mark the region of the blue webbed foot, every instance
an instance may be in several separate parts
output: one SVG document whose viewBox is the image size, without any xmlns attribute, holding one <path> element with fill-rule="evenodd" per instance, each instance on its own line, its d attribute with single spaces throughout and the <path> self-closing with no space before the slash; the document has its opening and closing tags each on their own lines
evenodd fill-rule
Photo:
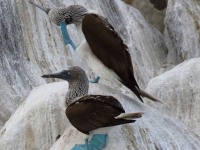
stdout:
<svg viewBox="0 0 200 150">
<path fill-rule="evenodd" d="M 72 40 L 71 39 L 69 35 L 66 27 L 67 25 L 65 21 L 65 20 L 60 23 L 60 24 L 63 37 L 64 41 L 65 46 L 66 45 L 70 44 L 75 51 L 76 47 Z"/>
<path fill-rule="evenodd" d="M 106 134 L 94 134 L 92 137 L 91 142 L 90 140 L 90 144 L 93 145 L 91 146 L 97 149 L 98 150 L 100 150 L 106 147 L 108 138 L 108 135 Z"/>
<path fill-rule="evenodd" d="M 106 134 L 94 134 L 92 137 L 91 141 L 88 142 L 88 139 L 85 140 L 85 144 L 79 144 L 78 146 L 78 144 L 74 146 L 71 150 L 101 150 L 106 147 L 108 138 L 108 135 Z"/>
<path fill-rule="evenodd" d="M 98 83 L 100 79 L 100 77 L 98 76 L 93 80 L 89 80 L 90 83 Z"/>
</svg>

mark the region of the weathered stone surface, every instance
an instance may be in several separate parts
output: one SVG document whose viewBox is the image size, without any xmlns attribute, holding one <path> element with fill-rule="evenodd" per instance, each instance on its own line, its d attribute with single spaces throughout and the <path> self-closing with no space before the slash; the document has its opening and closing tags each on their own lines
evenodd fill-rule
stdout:
<svg viewBox="0 0 200 150">
<path fill-rule="evenodd" d="M 69 124 L 65 116 L 65 97 L 66 91 L 62 89 L 67 89 L 67 82 L 63 82 L 63 84 L 58 83 L 46 85 L 40 87 L 33 90 L 27 98 L 10 118 L 3 127 L 0 131 L 0 149 L 3 150 L 14 150 L 12 149 L 19 150 L 45 150 L 49 148 L 55 141 L 58 134 L 61 134 L 64 130 Z"/>
<path fill-rule="evenodd" d="M 200 65 L 200 58 L 195 58 L 184 62 L 172 69 L 172 70 L 168 71 L 161 75 L 152 79 L 149 83 L 147 87 L 147 90 L 154 95 L 158 97 L 163 101 L 168 104 L 168 108 L 166 107 L 160 107 L 158 108 L 166 111 L 169 115 L 175 117 L 179 119 L 195 133 L 198 137 L 200 140 L 200 115 L 199 117 L 200 111 L 200 85 L 199 87 L 200 80 L 199 76 L 200 72 L 199 63 Z"/>
<path fill-rule="evenodd" d="M 126 3 L 131 5 L 140 11 L 147 21 L 155 27 L 160 31 L 163 33 L 164 29 L 164 22 L 165 14 L 165 10 L 159 11 L 153 7 L 153 6 L 150 2 L 149 0 L 124 0 Z M 166 1 L 164 0 L 157 0 L 160 1 Z"/>
<path fill-rule="evenodd" d="M 200 15 L 199 17 L 200 11 L 200 1 L 198 0 L 169 0 L 167 9 L 166 13 L 165 24 L 166 28 L 165 29 L 165 39 L 167 44 L 168 50 L 168 62 L 175 65 L 184 61 L 185 60 L 196 57 L 199 57 L 200 55 Z"/>
<path fill-rule="evenodd" d="M 65 99 L 64 96 L 67 91 L 67 82 L 59 82 L 55 83 L 44 85 L 32 91 L 31 93 L 25 101 L 13 115 L 1 130 L 0 133 L 0 144 L 1 150 L 10 150 L 14 149 L 27 150 L 45 150 L 50 148 L 54 150 L 68 150 L 76 144 L 83 144 L 86 136 L 79 132 L 69 124 L 65 115 L 65 107 L 64 103 Z M 145 104 L 121 94 L 116 93 L 117 91 L 100 84 L 90 84 L 90 94 L 102 94 L 115 96 L 122 104 L 127 112 L 133 112 L 142 111 L 145 113 L 141 119 L 132 124 L 114 127 L 108 132 L 109 136 L 108 147 L 104 150 L 108 150 L 145 149 L 182 149 L 180 150 L 197 149 L 200 147 L 200 143 L 196 137 L 190 133 L 186 127 L 177 120 L 169 117 L 162 112 L 150 107 Z M 56 138 L 58 134 L 61 134 L 60 139 L 55 143 Z M 104 128 L 100 131 L 106 131 Z"/>
<path fill-rule="evenodd" d="M 62 38 L 61 33 L 58 27 L 49 21 L 45 13 L 29 4 L 28 1 L 20 0 L 17 1 L 13 0 L 4 0 L 0 2 L 1 7 L 0 11 L 5 13 L 1 13 L 0 29 L 0 50 L 0 58 L 1 62 L 0 67 L 0 79 L 2 83 L 0 86 L 0 127 L 4 124 L 9 117 L 23 101 L 32 88 L 44 83 L 46 82 L 40 78 L 41 74 L 58 71 L 72 65 L 78 65 L 82 67 L 87 71 L 89 76 L 93 77 L 91 72 L 83 60 L 82 60 L 76 56 L 69 46 L 65 47 Z M 82 4 L 87 8 L 92 9 L 107 17 L 116 30 L 128 45 L 130 48 L 134 68 L 136 77 L 141 86 L 145 86 L 148 83 L 149 79 L 159 74 L 160 69 L 166 56 L 166 51 L 164 41 L 162 35 L 150 25 L 145 20 L 137 10 L 119 0 L 115 1 L 111 0 L 101 1 L 103 0 L 78 0 L 70 1 L 72 0 L 58 1 L 46 1 L 42 0 L 38 1 L 35 0 L 36 3 L 44 5 L 48 7 L 62 7 L 73 4 Z M 79 45 L 80 41 L 74 26 L 70 25 L 69 31 L 76 45 Z"/>
<path fill-rule="evenodd" d="M 39 77 L 43 74 L 53 72 L 64 69 L 68 66 L 77 65 L 81 66 L 88 72 L 88 76 L 94 77 L 88 66 L 71 50 L 69 46 L 64 46 L 59 28 L 50 22 L 45 13 L 35 8 L 26 1 L 22 0 L 15 1 L 13 0 L 8 1 L 4 0 L 0 2 L 0 11 L 2 15 L 0 18 L 0 77 L 1 81 L 0 88 L 0 127 L 8 120 L 8 121 L 0 131 L 0 149 L 6 150 L 13 149 L 28 150 L 32 149 L 45 150 L 50 148 L 54 149 L 58 148 L 62 149 L 76 144 L 84 142 L 84 136 L 71 127 L 64 114 L 65 110 L 64 101 L 66 82 L 56 83 L 44 85 L 32 91 L 24 103 L 22 103 L 30 91 L 35 87 L 46 82 Z M 127 96 L 117 95 L 127 111 L 145 111 L 144 117 L 131 125 L 125 125 L 114 128 L 109 133 L 112 141 L 109 141 L 108 149 L 115 149 L 114 145 L 120 149 L 197 149 L 200 147 L 199 114 L 199 73 L 198 69 L 199 59 L 194 59 L 180 65 L 166 73 L 151 80 L 147 89 L 166 103 L 168 108 L 164 105 L 152 104 L 157 110 L 144 104 L 131 100 Z M 199 2 L 195 0 L 188 1 L 184 0 L 169 0 L 169 5 L 167 11 L 165 38 L 167 44 L 168 50 L 166 50 L 165 42 L 162 35 L 154 28 L 148 24 L 138 11 L 132 7 L 119 0 L 83 0 L 81 1 L 77 0 L 53 1 L 35 0 L 35 2 L 46 6 L 52 7 L 56 6 L 61 7 L 72 4 L 81 4 L 90 9 L 93 9 L 106 17 L 123 39 L 125 43 L 129 46 L 136 78 L 140 85 L 144 88 L 150 79 L 162 73 L 165 69 L 162 68 L 167 56 L 167 69 L 187 59 L 199 56 L 198 28 L 199 20 L 198 14 L 199 10 Z M 91 85 L 91 93 L 102 94 L 113 94 L 116 96 L 114 91 L 109 92 L 110 88 L 100 85 Z M 80 45 L 80 40 L 73 25 L 69 27 L 70 34 L 76 45 Z M 61 138 L 55 143 L 56 138 L 58 134 L 62 134 Z M 67 138 L 71 135 L 76 139 Z M 17 108 L 17 111 L 8 119 Z M 127 92 L 125 88 L 120 89 Z M 168 115 L 164 115 L 167 111 Z"/>
</svg>

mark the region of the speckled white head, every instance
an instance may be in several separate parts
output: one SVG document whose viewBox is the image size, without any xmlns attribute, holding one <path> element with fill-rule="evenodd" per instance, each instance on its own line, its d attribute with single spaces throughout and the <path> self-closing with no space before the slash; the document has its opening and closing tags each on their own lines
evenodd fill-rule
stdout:
<svg viewBox="0 0 200 150">
<path fill-rule="evenodd" d="M 84 7 L 80 5 L 71 5 L 65 8 L 54 8 L 49 11 L 48 15 L 50 20 L 54 23 L 58 25 L 60 25 L 61 22 L 65 20 L 66 22 L 66 24 L 72 24 L 77 25 L 81 24 L 82 20 L 84 16 L 87 12 L 87 9 Z"/>
<path fill-rule="evenodd" d="M 32 0 L 29 0 L 30 3 L 36 7 L 44 11 L 48 16 L 51 21 L 55 24 L 59 26 L 61 22 L 65 20 L 66 22 L 66 24 L 73 24 L 77 25 L 81 24 L 82 20 L 84 16 L 87 12 L 87 9 L 84 7 L 80 5 L 71 5 L 67 7 L 61 8 L 47 8 L 34 3 Z"/>
<path fill-rule="evenodd" d="M 77 66 L 72 66 L 74 67 L 70 67 L 66 70 L 63 70 L 60 72 L 52 74 L 48 74 L 41 76 L 44 78 L 57 78 L 65 80 L 69 82 L 78 82 L 84 80 L 82 81 L 88 82 L 88 79 L 86 74 L 84 70 L 81 68 Z"/>
<path fill-rule="evenodd" d="M 68 91 L 66 95 L 66 103 L 67 105 L 71 103 L 70 102 L 74 101 L 79 97 L 86 96 L 88 93 L 89 86 L 89 82 L 86 74 L 84 70 L 81 68 L 77 66 L 72 66 L 74 67 L 69 67 L 68 70 L 64 70 L 60 72 L 52 74 L 46 74 L 41 77 L 46 78 L 57 78 L 65 80 L 69 82 L 69 86 Z"/>
</svg>

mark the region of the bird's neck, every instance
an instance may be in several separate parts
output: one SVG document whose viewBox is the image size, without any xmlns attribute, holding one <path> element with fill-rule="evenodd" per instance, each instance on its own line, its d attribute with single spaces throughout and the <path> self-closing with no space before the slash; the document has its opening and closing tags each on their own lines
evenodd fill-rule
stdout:
<svg viewBox="0 0 200 150">
<path fill-rule="evenodd" d="M 66 95 L 66 104 L 67 106 L 77 100 L 78 98 L 88 95 L 89 83 L 87 77 L 86 79 L 82 79 L 74 81 L 70 81 L 72 82 L 69 81 L 69 85 L 68 91 Z"/>
<path fill-rule="evenodd" d="M 82 23 L 76 26 L 78 32 L 79 38 L 80 36 L 80 40 L 82 43 L 85 39 L 85 37 L 82 31 Z"/>
</svg>

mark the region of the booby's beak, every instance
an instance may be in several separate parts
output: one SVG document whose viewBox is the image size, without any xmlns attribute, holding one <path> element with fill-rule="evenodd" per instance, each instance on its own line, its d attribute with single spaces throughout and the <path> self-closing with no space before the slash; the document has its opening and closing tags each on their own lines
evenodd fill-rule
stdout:
<svg viewBox="0 0 200 150">
<path fill-rule="evenodd" d="M 68 80 L 72 78 L 70 73 L 68 72 L 70 71 L 64 70 L 64 71 L 52 74 L 46 74 L 40 77 L 45 78 L 57 78 L 65 80 Z"/>
<path fill-rule="evenodd" d="M 62 74 L 58 73 L 54 73 L 56 74 L 46 74 L 41 77 L 43 78 L 62 78 Z"/>
<path fill-rule="evenodd" d="M 65 20 L 60 23 L 60 24 L 63 37 L 64 41 L 65 46 L 66 45 L 70 44 L 75 51 L 76 47 L 72 40 L 71 39 L 69 33 L 68 35 L 67 26 L 68 25 Z"/>
</svg>

